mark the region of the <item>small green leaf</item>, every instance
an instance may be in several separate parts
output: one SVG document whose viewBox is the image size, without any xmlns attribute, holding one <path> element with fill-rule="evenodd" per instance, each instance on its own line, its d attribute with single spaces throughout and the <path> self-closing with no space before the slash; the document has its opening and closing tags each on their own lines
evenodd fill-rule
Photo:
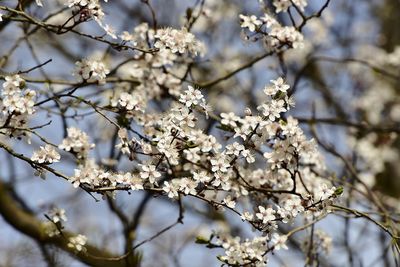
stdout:
<svg viewBox="0 0 400 267">
<path fill-rule="evenodd" d="M 337 196 L 340 196 L 342 194 L 344 190 L 342 186 L 340 186 L 335 190 L 334 194 Z"/>
<path fill-rule="evenodd" d="M 199 145 L 192 142 L 189 142 L 185 144 L 185 148 L 194 148 L 199 146 Z"/>
<path fill-rule="evenodd" d="M 195 242 L 195 243 L 200 244 L 207 244 L 209 243 L 209 239 L 206 238 L 202 236 L 197 236 Z"/>
</svg>

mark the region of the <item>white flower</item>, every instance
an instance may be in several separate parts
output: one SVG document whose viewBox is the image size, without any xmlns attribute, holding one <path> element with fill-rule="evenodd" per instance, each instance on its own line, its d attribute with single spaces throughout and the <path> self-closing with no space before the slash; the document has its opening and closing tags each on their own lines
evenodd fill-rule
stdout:
<svg viewBox="0 0 400 267">
<path fill-rule="evenodd" d="M 282 134 L 290 136 L 293 136 L 298 134 L 302 134 L 302 130 L 300 129 L 298 125 L 298 121 L 291 116 L 289 116 L 286 123 L 281 123 L 282 133 Z"/>
<path fill-rule="evenodd" d="M 100 84 L 104 84 L 106 81 L 106 75 L 109 74 L 109 70 L 108 70 L 103 62 L 99 61 L 92 60 L 86 59 L 82 59 L 82 60 L 75 63 L 75 69 L 73 73 L 73 75 L 78 77 L 83 81 L 87 81 L 91 82 L 96 81 Z"/>
<path fill-rule="evenodd" d="M 318 201 L 322 201 L 327 199 L 333 195 L 336 189 L 336 187 L 331 187 L 330 189 L 327 185 L 327 184 L 324 183 L 319 185 L 316 192 L 314 192 L 315 200 Z"/>
<path fill-rule="evenodd" d="M 102 186 L 105 180 L 111 186 L 116 186 L 116 179 L 109 179 L 115 177 L 112 173 L 106 171 L 101 168 L 97 165 L 93 159 L 89 159 L 85 161 L 84 165 L 80 165 L 79 168 L 74 170 L 74 175 L 69 178 L 70 181 L 76 189 L 80 184 L 85 183 L 95 187 Z"/>
<path fill-rule="evenodd" d="M 173 183 L 169 183 L 168 181 L 165 181 L 162 190 L 167 194 L 169 198 L 177 198 L 179 195 L 177 185 L 176 187 Z"/>
<path fill-rule="evenodd" d="M 30 115 L 34 113 L 34 100 L 36 95 L 35 91 L 27 89 L 24 93 L 19 94 L 17 93 L 9 95 L 6 95 L 3 100 L 3 104 L 6 109 L 7 107 L 7 112 L 11 114 L 11 113 L 28 114 Z"/>
<path fill-rule="evenodd" d="M 261 111 L 263 116 L 267 117 L 269 120 L 274 121 L 276 120 L 274 119 L 280 118 L 280 113 L 288 111 L 287 110 L 285 107 L 285 101 L 281 99 L 277 100 L 273 99 L 268 103 L 264 103 L 256 108 Z"/>
<path fill-rule="evenodd" d="M 268 14 L 266 12 L 262 18 L 261 16 L 261 19 L 265 24 L 267 28 L 278 26 L 279 26 L 279 23 L 276 21 L 277 20 Z"/>
<path fill-rule="evenodd" d="M 180 54 L 188 53 L 196 56 L 199 54 L 200 56 L 204 55 L 205 51 L 205 47 L 203 43 L 197 40 L 192 33 L 188 32 L 186 28 L 183 28 L 180 30 L 169 28 L 163 29 L 158 29 L 154 36 L 157 40 L 154 45 L 156 48 L 163 49 L 170 49 L 174 53 L 182 53 Z"/>
<path fill-rule="evenodd" d="M 262 23 L 260 20 L 259 21 L 255 15 L 248 16 L 241 14 L 240 13 L 239 17 L 241 20 L 241 27 L 244 28 L 248 28 L 250 32 L 254 32 L 258 26 L 262 25 Z"/>
<path fill-rule="evenodd" d="M 255 162 L 255 158 L 251 151 L 247 149 L 245 149 L 241 151 L 241 155 L 246 159 L 247 163 L 253 163 Z"/>
<path fill-rule="evenodd" d="M 24 79 L 21 78 L 20 75 L 15 75 L 11 76 L 7 76 L 5 77 L 5 81 L 2 86 L 4 90 L 2 92 L 3 95 L 10 95 L 18 93 L 20 93 L 23 86 L 25 82 Z"/>
<path fill-rule="evenodd" d="M 18 75 L 11 76 L 6 76 L 5 81 L 2 86 L 1 96 L 3 97 L 2 102 L 0 98 L 0 105 L 3 114 L 23 115 L 32 115 L 35 111 L 34 106 L 35 102 L 34 101 L 36 97 L 36 92 L 32 90 L 28 89 L 23 89 L 25 85 L 25 81 Z M 16 127 L 20 127 L 23 125 L 16 125 Z M 12 124 L 8 126 L 12 126 Z"/>
<path fill-rule="evenodd" d="M 285 210 L 291 214 L 291 216 L 295 217 L 300 213 L 304 211 L 304 208 L 301 202 L 301 199 L 299 198 L 292 198 L 290 199 L 286 199 L 283 206 Z"/>
<path fill-rule="evenodd" d="M 144 188 L 143 184 L 143 180 L 138 177 L 132 177 L 129 181 L 129 183 L 131 190 L 135 191 L 136 190 L 143 190 Z"/>
<path fill-rule="evenodd" d="M 49 212 L 49 216 L 54 223 L 57 223 L 62 221 L 66 222 L 67 220 L 67 218 L 65 214 L 65 210 L 63 209 L 54 208 Z"/>
<path fill-rule="evenodd" d="M 245 221 L 252 221 L 254 217 L 255 216 L 251 213 L 247 211 L 245 212 L 241 215 L 242 220 Z"/>
<path fill-rule="evenodd" d="M 215 172 L 220 172 L 224 173 L 227 172 L 227 171 L 230 166 L 230 165 L 226 160 L 225 158 L 221 156 L 217 159 L 212 159 L 210 160 L 212 167 L 212 171 Z"/>
<path fill-rule="evenodd" d="M 185 94 L 181 94 L 180 97 L 179 101 L 184 104 L 188 107 L 190 107 L 193 105 L 197 105 L 204 101 L 204 98 L 202 94 L 199 90 L 195 89 L 191 86 L 189 85 L 187 90 L 183 93 Z"/>
<path fill-rule="evenodd" d="M 85 247 L 84 247 L 87 241 L 87 237 L 83 235 L 79 234 L 79 235 L 72 237 L 69 238 L 69 240 L 68 247 L 73 249 L 79 252 L 81 251 L 85 251 Z"/>
<path fill-rule="evenodd" d="M 193 195 L 197 195 L 196 188 L 198 184 L 196 181 L 186 178 L 181 178 L 183 179 L 174 180 L 174 183 L 176 180 L 176 184 L 179 185 L 179 191 L 184 193 L 185 195 L 189 195 L 189 194 Z"/>
<path fill-rule="evenodd" d="M 274 209 L 270 208 L 267 208 L 267 209 L 262 206 L 259 206 L 258 209 L 259 209 L 259 213 L 256 213 L 256 217 L 260 220 L 263 222 L 261 223 L 267 224 L 267 223 L 272 221 L 276 219 L 275 215 L 274 214 L 276 213 Z"/>
<path fill-rule="evenodd" d="M 267 237 L 256 237 L 252 240 L 246 239 L 242 241 L 239 237 L 231 237 L 224 234 L 217 234 L 221 237 L 216 240 L 216 244 L 221 245 L 224 250 L 225 248 L 225 256 L 220 256 L 219 259 L 226 262 L 230 265 L 237 266 L 247 266 L 251 262 L 251 266 L 260 267 L 266 265 L 267 261 L 265 254 L 266 249 Z"/>
<path fill-rule="evenodd" d="M 181 127 L 186 127 L 184 126 L 193 127 L 191 128 L 195 127 L 195 123 L 197 120 L 197 119 L 194 114 L 190 112 L 190 110 L 186 107 L 182 107 L 184 108 L 179 108 L 176 113 L 173 117 L 172 119 L 174 122 L 175 123 Z"/>
<path fill-rule="evenodd" d="M 270 35 L 278 40 L 282 43 L 289 43 L 291 44 L 293 48 L 301 48 L 305 45 L 303 43 L 304 37 L 295 27 L 291 26 L 285 26 L 283 27 L 276 27 L 271 29 Z"/>
<path fill-rule="evenodd" d="M 220 143 L 218 143 L 215 137 L 211 135 L 208 135 L 203 141 L 202 139 L 201 146 L 201 151 L 204 152 L 208 152 L 212 150 L 213 150 L 216 152 L 218 152 L 222 146 Z"/>
<path fill-rule="evenodd" d="M 280 91 L 284 93 L 288 92 L 287 91 L 290 87 L 289 85 L 285 83 L 282 77 L 280 77 L 276 80 L 271 80 L 271 83 L 274 85 L 265 87 L 264 91 L 266 95 L 271 96 L 272 96 L 279 92 Z"/>
<path fill-rule="evenodd" d="M 236 203 L 229 194 L 228 196 L 226 196 L 223 200 L 223 204 L 224 202 L 227 206 L 228 207 L 234 209 L 236 205 Z"/>
<path fill-rule="evenodd" d="M 147 165 L 140 165 L 142 170 L 140 173 L 140 177 L 143 179 L 148 179 L 151 184 L 153 184 L 156 182 L 156 178 L 157 178 L 161 177 L 161 173 L 156 170 L 156 166 L 151 164 Z"/>
<path fill-rule="evenodd" d="M 287 240 L 287 236 L 285 235 L 280 235 L 277 233 L 273 233 L 272 236 L 271 243 L 272 241 L 275 250 L 279 250 L 282 249 L 282 248 L 287 250 L 288 248 L 286 244 L 285 244 Z"/>
<path fill-rule="evenodd" d="M 95 145 L 90 143 L 88 135 L 82 131 L 74 127 L 71 127 L 67 129 L 67 133 L 68 135 L 62 142 L 58 147 L 66 151 L 71 151 L 77 153 L 77 157 L 80 158 L 85 158 L 87 155 L 90 149 L 94 148 Z"/>
<path fill-rule="evenodd" d="M 234 112 L 231 112 L 227 113 L 221 113 L 221 119 L 222 117 L 221 124 L 233 127 L 233 128 L 237 127 L 237 120 L 238 122 L 240 118 L 233 113 Z"/>
<path fill-rule="evenodd" d="M 56 236 L 60 235 L 60 232 L 56 225 L 52 222 L 49 221 L 44 223 L 44 228 L 45 234 L 49 236 L 50 237 Z"/>
<path fill-rule="evenodd" d="M 60 155 L 52 145 L 46 144 L 45 147 L 40 146 L 40 147 L 39 151 L 35 151 L 32 156 L 31 159 L 33 161 L 40 163 L 48 163 L 50 164 L 54 162 L 59 162 L 60 158 Z"/>
<path fill-rule="evenodd" d="M 204 183 L 209 182 L 212 178 L 206 173 L 208 172 L 202 171 L 200 172 L 193 172 L 193 179 L 196 181 Z"/>
<path fill-rule="evenodd" d="M 276 9 L 275 12 L 278 13 L 282 12 L 286 12 L 287 10 L 292 4 L 290 0 L 274 0 L 273 3 Z"/>
<path fill-rule="evenodd" d="M 127 109 L 128 110 L 141 110 L 139 104 L 142 100 L 140 96 L 127 93 L 128 92 L 122 92 L 119 97 L 118 102 L 119 105 Z"/>
<path fill-rule="evenodd" d="M 137 44 L 138 43 L 134 41 L 135 36 L 126 31 L 123 31 L 121 35 L 118 36 L 124 41 L 129 42 L 131 42 L 135 47 Z"/>
<path fill-rule="evenodd" d="M 245 147 L 237 142 L 235 142 L 226 146 L 226 154 L 229 155 L 233 155 L 237 157 L 240 155 L 241 151 L 245 150 Z"/>
<path fill-rule="evenodd" d="M 71 7 L 75 6 L 80 8 L 84 7 L 87 8 L 89 16 L 93 16 L 97 20 L 102 18 L 104 15 L 104 11 L 103 13 L 100 3 L 99 5 L 99 0 L 66 0 L 64 1 L 66 6 Z"/>
<path fill-rule="evenodd" d="M 229 126 L 234 128 L 237 127 L 237 120 L 238 122 L 240 118 L 233 113 L 234 112 L 231 112 L 227 113 L 221 113 L 220 115 L 222 119 L 221 120 L 221 124 Z"/>
</svg>

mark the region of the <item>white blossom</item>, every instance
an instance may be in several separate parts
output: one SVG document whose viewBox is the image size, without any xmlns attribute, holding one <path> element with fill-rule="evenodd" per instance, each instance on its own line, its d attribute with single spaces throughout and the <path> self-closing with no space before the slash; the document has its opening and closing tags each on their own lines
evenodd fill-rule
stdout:
<svg viewBox="0 0 400 267">
<path fill-rule="evenodd" d="M 251 213 L 247 211 L 245 211 L 241 216 L 242 220 L 245 221 L 252 221 L 254 217 L 255 216 Z"/>
<path fill-rule="evenodd" d="M 211 170 L 214 172 L 220 172 L 224 173 L 227 172 L 227 171 L 230 166 L 230 165 L 225 158 L 221 156 L 222 157 L 220 157 L 216 159 L 211 159 L 210 161 L 212 166 Z"/>
<path fill-rule="evenodd" d="M 232 112 L 228 112 L 230 113 L 221 113 L 220 115 L 222 119 L 221 120 L 221 124 L 229 126 L 234 128 L 237 127 L 237 122 L 241 119 Z"/>
<path fill-rule="evenodd" d="M 167 195 L 170 198 L 177 198 L 179 195 L 178 190 L 178 186 L 174 185 L 174 183 L 171 183 L 167 181 L 165 181 L 163 186 L 162 189 Z"/>
<path fill-rule="evenodd" d="M 280 77 L 276 80 L 271 80 L 272 86 L 266 86 L 264 90 L 265 94 L 269 96 L 273 96 L 274 95 L 280 91 L 281 92 L 286 93 L 287 91 L 290 87 L 289 85 L 285 83 L 282 77 Z"/>
<path fill-rule="evenodd" d="M 79 234 L 79 235 L 71 237 L 67 240 L 69 241 L 67 245 L 68 245 L 68 247 L 77 251 L 77 252 L 84 251 L 86 250 L 85 245 L 87 241 L 87 237 L 83 235 Z"/>
<path fill-rule="evenodd" d="M 258 26 L 262 25 L 262 22 L 254 15 L 248 16 L 241 14 L 240 13 L 239 17 L 241 20 L 241 27 L 244 28 L 248 28 L 250 32 L 254 32 L 257 28 Z"/>
<path fill-rule="evenodd" d="M 60 155 L 52 145 L 46 144 L 43 148 L 41 145 L 39 151 L 35 151 L 32 156 L 31 159 L 33 161 L 40 163 L 46 163 L 50 164 L 55 162 L 59 162 L 60 158 L 61 158 Z"/>
<path fill-rule="evenodd" d="M 83 8 L 87 8 L 88 11 L 89 9 L 89 15 L 94 17 L 98 19 L 101 19 L 104 15 L 104 11 L 103 13 L 100 3 L 99 5 L 99 0 L 66 0 L 65 3 L 66 6 L 71 7 L 76 6 L 74 7 Z"/>
<path fill-rule="evenodd" d="M 65 222 L 67 221 L 67 217 L 66 216 L 65 211 L 64 209 L 54 208 L 49 212 L 49 217 L 51 218 L 52 222 L 56 223 L 64 221 Z"/>
<path fill-rule="evenodd" d="M 161 173 L 157 171 L 156 166 L 151 164 L 147 165 L 140 165 L 140 166 L 142 170 L 140 173 L 140 176 L 142 179 L 149 180 L 150 183 L 153 184 L 155 183 L 157 178 L 161 177 Z"/>
<path fill-rule="evenodd" d="M 223 203 L 227 205 L 227 207 L 234 209 L 236 205 L 236 202 L 231 198 L 233 197 L 229 195 L 227 196 L 223 199 Z"/>
<path fill-rule="evenodd" d="M 87 59 L 83 59 L 80 61 L 78 61 L 74 64 L 76 65 L 74 70 L 73 75 L 78 77 L 81 81 L 86 81 L 91 82 L 96 81 L 100 84 L 104 84 L 106 81 L 106 77 L 108 73 L 109 75 L 109 70 L 108 70 L 103 62 L 94 60 Z"/>
<path fill-rule="evenodd" d="M 197 105 L 203 102 L 204 100 L 204 98 L 200 90 L 196 89 L 189 85 L 187 90 L 183 93 L 185 94 L 181 94 L 180 97 L 179 101 L 184 104 L 188 107 L 190 107 L 193 105 Z"/>
<path fill-rule="evenodd" d="M 183 54 L 185 53 L 189 53 L 193 55 L 198 55 L 202 56 L 205 51 L 205 45 L 197 39 L 192 33 L 188 32 L 186 28 L 179 30 L 171 28 L 166 28 L 162 29 L 158 29 L 155 35 L 156 41 L 154 45 L 156 48 L 163 49 L 170 49 L 174 53 L 179 53 Z"/>
<path fill-rule="evenodd" d="M 4 99 L 0 99 L 0 106 L 4 115 L 11 114 L 32 115 L 35 111 L 34 106 L 35 102 L 34 101 L 36 97 L 36 92 L 32 90 L 25 88 L 25 82 L 18 74 L 11 76 L 6 76 L 5 81 L 2 86 L 3 90 L 1 91 L 1 95 Z"/>
<path fill-rule="evenodd" d="M 291 44 L 293 48 L 302 48 L 304 44 L 303 43 L 304 38 L 303 36 L 295 27 L 291 26 L 286 26 L 282 27 L 275 27 L 271 29 L 270 35 L 278 40 L 282 43 L 289 43 Z"/>
<path fill-rule="evenodd" d="M 89 136 L 84 132 L 74 127 L 71 127 L 67 129 L 67 134 L 68 134 L 67 138 L 63 139 L 62 143 L 57 148 L 62 149 L 66 151 L 71 151 L 75 153 L 77 153 L 77 157 L 80 158 L 85 158 L 87 155 L 90 149 L 94 148 L 95 145 L 90 143 L 89 138 Z"/>
<path fill-rule="evenodd" d="M 336 189 L 336 187 L 328 187 L 327 184 L 323 183 L 319 185 L 316 191 L 315 193 L 314 191 L 315 200 L 318 201 L 322 201 L 327 199 L 333 195 Z"/>
<path fill-rule="evenodd" d="M 266 13 L 265 13 L 263 17 L 260 18 L 265 24 L 267 28 L 269 28 L 279 26 L 279 24 L 275 18 L 270 15 Z"/>
<path fill-rule="evenodd" d="M 284 100 L 281 99 L 277 100 L 273 99 L 268 103 L 264 103 L 256 108 L 263 113 L 261 114 L 269 119 L 269 120 L 274 121 L 282 115 L 279 114 L 287 111 L 286 107 L 285 109 L 285 104 Z"/>
<path fill-rule="evenodd" d="M 273 245 L 275 250 L 279 250 L 282 249 L 282 248 L 287 250 L 288 248 L 286 244 L 285 244 L 287 240 L 287 236 L 285 235 L 279 235 L 278 233 L 274 233 L 273 232 L 271 241 Z"/>
<path fill-rule="evenodd" d="M 282 12 L 286 12 L 287 10 L 292 4 L 290 1 L 291 0 L 274 0 L 273 3 L 276 9 L 275 12 L 278 13 Z"/>
<path fill-rule="evenodd" d="M 262 221 L 262 223 L 266 224 L 276 219 L 275 215 L 273 215 L 277 212 L 273 209 L 269 207 L 267 208 L 260 206 L 258 207 L 259 211 L 256 215 L 257 218 Z"/>
<path fill-rule="evenodd" d="M 208 172 L 202 171 L 200 172 L 193 172 L 193 179 L 196 181 L 204 183 L 209 182 L 212 178 L 206 173 Z"/>
</svg>

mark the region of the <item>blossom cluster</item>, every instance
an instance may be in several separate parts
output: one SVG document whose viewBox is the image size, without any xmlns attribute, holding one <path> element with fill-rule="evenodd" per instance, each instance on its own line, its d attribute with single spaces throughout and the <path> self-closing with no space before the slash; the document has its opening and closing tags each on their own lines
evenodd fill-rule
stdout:
<svg viewBox="0 0 400 267">
<path fill-rule="evenodd" d="M 84 11 L 87 13 L 80 16 L 84 15 L 86 17 L 83 19 L 87 19 L 87 17 L 86 16 L 91 17 L 95 17 L 101 19 L 104 15 L 104 13 L 99 2 L 99 0 L 67 0 L 66 2 L 65 0 L 65 5 L 71 8 L 72 7 L 77 7 L 81 9 L 81 12 Z M 104 0 L 105 3 L 109 0 Z"/>
<path fill-rule="evenodd" d="M 41 145 L 39 150 L 34 152 L 30 160 L 40 163 L 50 164 L 55 162 L 59 162 L 60 158 L 61 158 L 59 153 L 56 151 L 54 147 L 48 144 L 47 143 L 44 147 L 42 146 Z"/>
<path fill-rule="evenodd" d="M 106 80 L 105 80 L 107 75 L 109 72 L 104 63 L 100 61 L 87 59 L 82 60 L 75 63 L 75 69 L 73 73 L 73 75 L 78 77 L 81 81 L 90 82 L 96 81 L 100 84 L 104 84 Z"/>
<path fill-rule="evenodd" d="M 55 223 L 66 222 L 67 220 L 66 211 L 64 209 L 56 208 L 52 208 L 49 213 L 49 217 L 50 217 L 53 223 Z"/>
<path fill-rule="evenodd" d="M 69 241 L 67 245 L 68 245 L 68 247 L 76 251 L 77 252 L 85 251 L 86 250 L 85 245 L 87 241 L 87 237 L 83 235 L 79 234 L 80 235 L 70 237 L 68 240 Z"/>
<path fill-rule="evenodd" d="M 134 28 L 132 32 L 124 32 L 120 37 L 126 42 L 130 42 L 143 49 L 147 49 L 149 43 L 159 47 L 161 49 L 155 53 L 145 53 L 139 52 L 133 56 L 134 60 L 121 66 L 118 70 L 117 74 L 123 78 L 137 80 L 138 85 L 133 88 L 131 83 L 117 83 L 111 95 L 106 95 L 110 100 L 110 105 L 121 110 L 125 113 L 127 118 L 134 117 L 138 119 L 143 116 L 149 102 L 155 100 L 162 98 L 166 92 L 172 96 L 179 97 L 182 91 L 182 81 L 175 75 L 182 71 L 175 62 L 193 62 L 195 54 L 201 54 L 203 44 L 195 38 L 192 33 L 177 30 L 167 29 L 160 29 L 156 32 L 146 23 L 142 23 Z M 166 37 L 176 38 L 172 34 L 179 36 L 182 40 L 173 45 L 171 40 Z"/>
<path fill-rule="evenodd" d="M 108 171 L 98 166 L 93 160 L 89 159 L 80 165 L 79 168 L 74 170 L 74 175 L 70 177 L 69 181 L 72 183 L 75 188 L 84 185 L 88 186 L 92 188 L 111 187 L 119 186 L 123 185 L 134 191 L 135 190 L 143 190 L 144 188 L 143 184 L 145 178 L 138 175 L 133 174 L 130 172 L 122 172 L 116 173 Z M 147 178 L 151 178 L 149 175 Z"/>
<path fill-rule="evenodd" d="M 240 237 L 233 237 L 227 233 L 221 232 L 216 235 L 215 241 L 213 240 L 213 236 L 208 240 L 206 242 L 215 246 L 220 246 L 224 249 L 225 255 L 217 257 L 219 260 L 231 266 L 243 266 L 247 265 L 252 266 L 266 266 L 268 262 L 267 253 L 271 251 L 277 251 L 281 249 L 288 249 L 286 242 L 288 236 L 275 233 L 260 237 L 256 237 L 252 239 L 246 239 L 242 241 Z"/>
<path fill-rule="evenodd" d="M 76 154 L 78 158 L 86 158 L 90 150 L 90 149 L 94 148 L 95 144 L 90 143 L 89 138 L 89 136 L 84 132 L 74 127 L 71 127 L 67 129 L 67 136 L 57 148 L 62 149 L 66 151 L 70 151 Z"/>
<path fill-rule="evenodd" d="M 121 45 L 133 45 L 139 49 L 133 52 L 130 59 L 116 66 L 111 73 L 125 82 L 113 82 L 110 89 L 101 91 L 108 101 L 100 101 L 104 123 L 112 122 L 114 137 L 112 144 L 114 158 L 94 160 L 91 151 L 95 146 L 88 134 L 76 127 L 66 127 L 67 135 L 57 148 L 69 152 L 77 158 L 73 174 L 67 177 L 74 188 L 80 187 L 90 193 L 113 196 L 120 190 L 155 192 L 181 204 L 182 198 L 196 198 L 219 210 L 231 212 L 252 228 L 256 236 L 252 238 L 246 238 L 221 234 L 207 241 L 209 246 L 223 248 L 224 254 L 218 259 L 229 265 L 265 266 L 268 261 L 268 253 L 288 248 L 286 244 L 289 236 L 280 234 L 280 226 L 302 221 L 308 222 L 331 211 L 331 205 L 342 192 L 326 168 L 324 160 L 318 149 L 316 141 L 307 137 L 296 119 L 287 113 L 294 107 L 291 88 L 285 76 L 273 79 L 262 89 L 264 93 L 253 108 L 236 106 L 233 110 L 217 110 L 214 114 L 207 102 L 213 92 L 199 89 L 193 77 L 200 67 L 196 60 L 205 53 L 205 45 L 191 31 L 189 14 L 187 24 L 178 29 L 149 27 L 148 23 L 142 23 L 118 36 L 122 41 Z M 270 49 L 303 47 L 303 35 L 295 26 L 283 26 L 272 15 L 265 13 L 262 17 L 239 15 L 242 27 L 256 40 L 259 36 Z M 26 126 L 26 119 L 17 124 L 13 121 L 19 116 L 33 115 L 35 108 L 35 91 L 24 88 L 25 81 L 18 75 L 6 77 L 1 97 L 2 117 L 0 121 L 9 123 L 14 128 Z M 105 84 L 110 71 L 103 61 L 85 58 L 77 62 L 73 73 L 84 86 Z M 76 11 L 73 15 L 79 15 L 81 22 L 94 18 L 113 39 L 118 37 L 102 19 L 105 15 L 98 0 L 68 0 L 65 4 Z M 54 146 L 48 143 L 32 153 L 30 165 L 49 164 L 59 161 L 61 157 Z M 50 237 L 59 234 L 58 226 L 67 220 L 64 209 L 54 209 L 48 214 L 52 225 L 46 226 L 46 231 Z M 276 13 L 288 11 L 292 7 L 303 11 L 307 4 L 306 0 L 273 0 Z M 84 251 L 88 239 L 82 235 L 68 237 L 68 247 L 76 252 Z M 324 253 L 329 251 L 331 239 L 322 232 L 316 232 L 315 242 Z M 382 170 L 384 162 L 392 156 L 389 149 L 380 156 L 383 160 L 370 167 L 375 173 Z M 366 135 L 362 148 L 369 147 L 378 142 L 378 136 Z M 219 6 L 219 1 L 206 1 L 204 15 L 213 13 L 210 6 Z M 365 162 L 370 163 L 373 159 L 365 157 Z M 361 154 L 367 153 L 361 149 L 355 150 Z"/>
<path fill-rule="evenodd" d="M 103 19 L 105 14 L 100 4 L 99 0 L 66 0 L 65 5 L 71 8 L 74 7 L 79 11 L 75 14 L 79 16 L 79 21 L 81 22 L 86 21 L 90 19 L 94 19 L 101 28 L 103 28 L 107 35 L 114 39 L 118 39 L 114 29 L 109 25 L 103 22 Z M 104 0 L 104 2 L 108 2 L 108 0 Z"/>
<path fill-rule="evenodd" d="M 247 239 L 241 242 L 240 237 L 221 236 L 214 242 L 218 245 L 222 246 L 225 251 L 225 255 L 219 257 L 219 260 L 231 265 L 244 265 L 248 264 L 255 263 L 254 266 L 265 266 L 267 263 L 267 258 L 265 257 L 265 253 L 267 250 L 267 245 L 268 237 L 256 237 L 251 240 Z"/>
<path fill-rule="evenodd" d="M 19 130 L 26 127 L 30 116 L 36 111 L 34 106 L 36 97 L 36 92 L 32 90 L 25 87 L 25 80 L 19 75 L 17 74 L 12 76 L 6 76 L 5 81 L 2 86 L 2 89 L 0 97 L 0 123 L 3 127 L 6 134 L 12 136 L 17 136 L 26 134 Z"/>
<path fill-rule="evenodd" d="M 204 112 L 203 106 L 207 106 L 205 98 L 201 91 L 190 86 L 180 94 L 177 102 L 167 111 L 157 116 L 145 113 L 142 117 L 134 116 L 130 117 L 143 127 L 142 131 L 146 136 L 130 138 L 127 129 L 121 128 L 118 133 L 120 142 L 116 147 L 132 161 L 138 162 L 137 168 L 129 172 L 111 172 L 97 165 L 92 159 L 88 159 L 77 168 L 70 180 L 76 187 L 83 185 L 94 190 L 98 188 L 120 188 L 135 190 L 158 189 L 171 199 L 177 199 L 181 196 L 189 195 L 195 197 L 205 192 L 216 192 L 212 195 L 208 195 L 205 199 L 215 205 L 233 210 L 240 214 L 243 220 L 249 222 L 256 230 L 272 233 L 265 242 L 270 242 L 275 249 L 285 248 L 285 236 L 279 236 L 276 231 L 279 222 L 289 223 L 301 215 L 309 219 L 329 211 L 329 205 L 341 193 L 324 179 L 325 167 L 314 140 L 308 140 L 299 126 L 298 121 L 290 116 L 283 120 L 281 114 L 289 110 L 293 103 L 287 94 L 290 87 L 281 76 L 263 89 L 267 100 L 259 106 L 260 115 L 247 112 L 245 116 L 240 116 L 232 112 L 221 114 L 221 130 L 227 134 L 229 141 L 226 145 L 213 136 L 197 129 L 199 113 Z M 261 243 L 257 241 L 236 242 L 236 245 L 226 245 L 226 256 L 221 260 L 231 263 L 235 262 L 239 264 L 249 260 L 259 263 L 265 261 L 264 255 L 249 254 L 247 248 L 256 249 L 252 246 Z M 276 196 L 276 200 L 258 201 L 257 210 L 250 211 L 242 208 L 241 202 L 250 195 L 256 198 L 264 190 Z M 77 141 L 83 138 L 75 137 L 76 145 L 70 139 L 64 140 L 66 148 L 83 147 L 90 148 L 88 141 Z M 243 252 L 240 256 L 232 252 L 238 249 Z M 69 130 L 71 136 L 78 130 Z M 266 166 L 262 169 L 257 168 L 260 164 Z M 143 156 L 139 158 L 134 155 L 139 154 Z"/>
<path fill-rule="evenodd" d="M 273 0 L 273 4 L 275 8 L 275 12 L 278 13 L 283 12 L 287 12 L 289 8 L 294 6 L 302 11 L 304 11 L 304 10 L 308 3 L 307 4 L 307 0 Z"/>
<path fill-rule="evenodd" d="M 258 18 L 257 16 L 253 15 L 248 16 L 241 14 L 239 15 L 241 22 L 241 27 L 248 29 L 251 33 L 255 32 L 263 37 L 265 44 L 270 48 L 278 48 L 284 45 L 287 45 L 292 48 L 301 48 L 305 45 L 303 43 L 304 39 L 303 35 L 293 26 L 282 26 L 272 15 L 265 13 L 262 17 Z"/>
<path fill-rule="evenodd" d="M 5 77 L 5 81 L 3 84 L 3 89 L 1 94 L 2 100 L 2 111 L 3 115 L 16 114 L 23 114 L 30 115 L 34 113 L 34 101 L 36 96 L 36 92 L 32 90 L 28 89 L 24 89 L 25 81 L 18 75 L 14 75 Z"/>
<path fill-rule="evenodd" d="M 181 30 L 170 28 L 169 27 L 164 29 L 159 29 L 155 34 L 156 41 L 154 45 L 156 48 L 163 49 L 170 49 L 174 53 L 179 53 L 183 54 L 185 53 L 189 53 L 196 56 L 198 55 L 203 56 L 205 52 L 205 47 L 203 43 L 196 39 L 196 37 L 191 33 L 186 30 L 188 29 L 182 28 Z"/>
<path fill-rule="evenodd" d="M 119 98 L 111 98 L 112 107 L 124 111 L 127 120 L 133 121 L 141 128 L 140 134 L 122 125 L 118 132 L 119 143 L 115 146 L 131 161 L 137 163 L 131 171 L 111 171 L 98 164 L 90 156 L 90 151 L 94 146 L 86 133 L 75 127 L 67 128 L 67 136 L 57 148 L 73 153 L 79 159 L 77 167 L 69 178 L 74 187 L 82 187 L 88 190 L 107 192 L 119 188 L 126 190 L 156 190 L 172 199 L 188 196 L 196 197 L 205 195 L 204 199 L 217 207 L 235 211 L 245 221 L 257 230 L 269 234 L 265 236 L 242 242 L 236 238 L 226 239 L 219 244 L 225 249 L 225 255 L 219 259 L 230 264 L 244 264 L 250 262 L 261 265 L 267 260 L 265 249 L 270 248 L 277 250 L 285 247 L 286 237 L 277 234 L 278 223 L 289 223 L 299 216 L 313 217 L 329 211 L 329 204 L 339 195 L 336 187 L 329 184 L 325 178 L 325 167 L 314 140 L 309 140 L 299 126 L 298 121 L 290 116 L 281 116 L 295 104 L 288 94 L 290 87 L 283 77 L 279 77 L 264 87 L 265 99 L 257 108 L 257 113 L 246 109 L 241 116 L 232 111 L 218 115 L 212 114 L 212 119 L 219 123 L 219 128 L 227 137 L 220 141 L 215 135 L 207 133 L 200 128 L 199 121 L 210 119 L 211 112 L 207 104 L 206 97 L 200 89 L 189 86 L 177 96 L 176 101 L 164 112 L 151 114 L 148 110 L 148 103 L 153 98 L 138 86 L 133 90 L 125 83 L 120 84 Z M 52 145 L 46 144 L 33 153 L 31 160 L 38 163 L 49 164 L 60 161 L 60 155 Z M 2 94 L 7 96 L 16 91 L 21 94 L 24 82 L 19 76 L 7 77 Z M 84 250 L 86 239 L 78 236 L 69 238 L 69 246 L 78 252 Z M 64 212 L 55 210 L 50 215 L 53 222 L 58 223 L 66 220 Z M 245 209 L 243 204 L 249 196 L 255 199 L 254 209 Z M 50 226 L 46 230 L 50 236 L 60 234 L 56 227 Z M 265 200 L 259 197 L 264 191 L 275 196 Z M 153 58 L 146 63 L 154 64 Z M 135 137 L 129 136 L 133 132 Z"/>
</svg>

